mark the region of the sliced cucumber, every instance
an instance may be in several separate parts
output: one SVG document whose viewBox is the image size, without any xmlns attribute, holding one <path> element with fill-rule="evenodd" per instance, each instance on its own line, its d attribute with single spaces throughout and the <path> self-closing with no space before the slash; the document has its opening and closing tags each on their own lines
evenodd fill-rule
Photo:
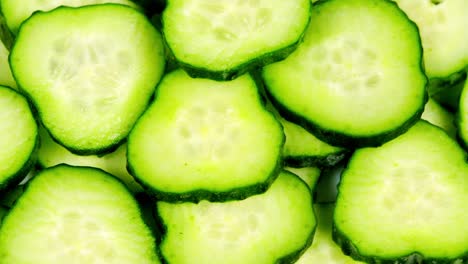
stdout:
<svg viewBox="0 0 468 264">
<path fill-rule="evenodd" d="M 163 31 L 168 45 L 183 68 L 192 76 L 224 80 L 233 79 L 252 69 L 284 58 L 292 52 L 300 41 L 304 31 L 309 21 L 311 0 L 220 0 L 216 1 L 194 0 L 169 0 L 162 17 Z"/>
<path fill-rule="evenodd" d="M 0 41 L 0 85 L 5 86 L 6 86 L 17 89 L 17 86 L 16 82 L 13 77 L 8 60 L 9 52 L 3 43 L 3 42 Z"/>
<path fill-rule="evenodd" d="M 103 4 L 77 8 L 61 7 L 49 12 L 37 12 L 22 25 L 9 58 L 13 73 L 19 85 L 33 101 L 38 110 L 42 122 L 53 138 L 75 153 L 82 154 L 99 154 L 113 150 L 127 135 L 137 119 L 145 109 L 164 70 L 164 50 L 161 36 L 144 15 L 134 9 L 127 6 L 114 4 Z"/>
<path fill-rule="evenodd" d="M 30 181 L 25 192 L 6 216 L 0 228 L 0 257 L 2 264 L 63 264 L 101 263 L 112 264 L 134 263 L 149 264 L 160 263 L 156 253 L 155 239 L 142 219 L 138 204 L 122 183 L 108 174 L 98 169 L 61 165 L 56 167 L 43 170 Z"/>
<path fill-rule="evenodd" d="M 37 124 L 27 100 L 20 94 L 13 90 L 4 86 L 0 86 L 0 191 L 12 185 L 19 183 L 26 175 L 32 167 L 35 161 L 38 144 L 38 132 Z"/>
<path fill-rule="evenodd" d="M 127 149 L 126 144 L 123 144 L 114 151 L 110 153 L 100 156 L 95 155 L 81 156 L 72 153 L 62 146 L 54 141 L 53 140 L 44 128 L 40 127 L 39 132 L 41 143 L 38 151 L 37 160 L 40 167 L 45 168 L 52 167 L 59 164 L 66 164 L 76 166 L 85 166 L 99 168 L 121 179 L 131 191 L 135 193 L 143 191 L 142 187 L 135 180 L 128 172 L 126 168 L 127 163 L 126 156 Z"/>
<path fill-rule="evenodd" d="M 455 119 L 454 114 L 450 112 L 441 106 L 438 102 L 431 98 L 426 103 L 424 111 L 421 118 L 435 125 L 440 127 L 446 131 L 452 138 L 456 138 L 456 134 Z"/>
<path fill-rule="evenodd" d="M 427 98 L 425 87 L 427 81 L 422 68 L 422 49 L 417 28 L 394 3 L 382 0 L 356 0 L 352 1 L 331 0 L 320 1 L 313 5 L 309 28 L 297 50 L 284 60 L 265 66 L 262 74 L 268 91 L 273 102 L 284 117 L 304 127 L 320 139 L 332 145 L 353 148 L 379 145 L 396 137 L 405 131 L 420 118 Z"/>
<path fill-rule="evenodd" d="M 357 264 L 362 263 L 351 258 L 345 255 L 332 239 L 332 228 L 334 204 L 315 204 L 314 207 L 317 218 L 317 226 L 312 245 L 307 250 L 298 260 L 295 264 Z"/>
<path fill-rule="evenodd" d="M 466 0 L 393 0 L 408 16 L 412 20 L 418 25 L 422 41 L 425 72 L 430 79 L 447 78 L 453 74 L 461 71 L 468 66 L 468 48 L 467 44 L 468 38 L 467 30 L 468 22 L 468 5 Z"/>
<path fill-rule="evenodd" d="M 468 226 L 466 221 L 468 217 L 468 170 L 467 155 L 456 142 L 439 128 L 425 121 L 420 121 L 406 133 L 380 147 L 359 149 L 355 152 L 343 173 L 339 188 L 334 218 L 334 239 L 346 253 L 356 259 L 371 263 L 463 263 L 468 260 Z"/>
<path fill-rule="evenodd" d="M 459 110 L 458 112 L 456 121 L 457 125 L 457 133 L 461 143 L 465 148 L 467 151 L 468 149 L 468 81 L 465 81 L 465 83 L 461 93 L 459 106 Z"/>
<path fill-rule="evenodd" d="M 319 179 L 321 171 L 319 168 L 315 167 L 305 167 L 301 168 L 285 167 L 284 169 L 298 176 L 308 185 L 311 190 L 312 191 L 313 191 L 318 179 Z"/>
<path fill-rule="evenodd" d="M 0 5 L 8 26 L 11 31 L 16 35 L 18 32 L 20 25 L 35 12 L 40 11 L 49 11 L 60 6 L 80 7 L 80 6 L 100 4 L 109 3 L 113 3 L 127 5 L 138 9 L 138 6 L 130 0 L 49 0 L 45 1 L 29 0 L 0 0 Z"/>
<path fill-rule="evenodd" d="M 290 122 L 280 117 L 276 117 L 281 123 L 283 127 L 286 139 L 283 151 L 284 161 L 287 166 L 296 167 L 307 167 L 314 166 L 325 167 L 334 166 L 345 157 L 348 151 L 344 148 L 332 146 L 320 140 L 312 134 L 300 126 Z"/>
<path fill-rule="evenodd" d="M 304 182 L 294 175 L 284 171 L 265 193 L 253 196 L 241 201 L 233 201 L 222 203 L 212 203 L 204 201 L 197 204 L 189 203 L 175 203 L 157 202 L 157 211 L 162 220 L 167 232 L 163 237 L 161 245 L 161 251 L 166 261 L 172 264 L 186 263 L 223 264 L 237 263 L 248 264 L 293 263 L 305 249 L 310 245 L 316 224 L 310 191 Z"/>
<path fill-rule="evenodd" d="M 198 201 L 204 199 L 215 201 L 245 198 L 254 194 L 264 192 L 276 177 L 282 164 L 281 155 L 284 138 L 280 123 L 262 106 L 256 84 L 248 74 L 231 81 L 222 82 L 206 79 L 191 78 L 183 70 L 177 70 L 166 75 L 158 86 L 155 100 L 137 123 L 128 138 L 128 162 L 131 173 L 145 186 L 160 199 L 169 200 L 183 200 Z"/>
</svg>

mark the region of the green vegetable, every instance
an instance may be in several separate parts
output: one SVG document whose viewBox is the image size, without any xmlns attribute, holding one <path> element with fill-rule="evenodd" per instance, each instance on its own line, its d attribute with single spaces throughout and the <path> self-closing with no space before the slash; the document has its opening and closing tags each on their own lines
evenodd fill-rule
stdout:
<svg viewBox="0 0 468 264">
<path fill-rule="evenodd" d="M 161 35 L 141 13 L 127 6 L 111 4 L 102 4 L 77 8 L 61 7 L 49 12 L 37 12 L 21 26 L 10 56 L 10 61 L 13 74 L 21 88 L 33 102 L 38 111 L 42 123 L 54 139 L 76 154 L 101 154 L 114 150 L 123 141 L 138 118 L 144 111 L 164 70 L 164 59 L 162 39 Z"/>
<path fill-rule="evenodd" d="M 420 118 L 427 98 L 425 89 L 426 79 L 422 67 L 422 50 L 417 28 L 394 3 L 380 0 L 356 0 L 350 1 L 330 0 L 317 2 L 312 9 L 311 21 L 303 41 L 296 50 L 285 60 L 267 65 L 263 70 L 263 78 L 273 103 L 279 110 L 283 117 L 302 126 L 320 139 L 332 145 L 351 149 L 369 146 L 377 146 L 396 137 L 404 132 Z"/>
<path fill-rule="evenodd" d="M 60 165 L 42 171 L 29 182 L 26 190 L 6 216 L 0 228 L 0 258 L 4 264 L 25 264 L 30 263 L 45 264 L 78 263 L 132 263 L 151 264 L 160 263 L 156 251 L 155 239 L 152 235 L 150 230 L 143 222 L 138 204 L 121 182 L 100 170 L 91 168 Z"/>
<path fill-rule="evenodd" d="M 420 121 L 405 134 L 379 147 L 359 149 L 353 154 L 341 177 L 334 218 L 334 239 L 342 248 L 345 253 L 358 260 L 374 263 L 463 263 L 468 259 L 468 226 L 466 222 L 468 210 L 468 172 L 467 153 L 463 151 L 457 143 L 439 128 L 425 121 Z"/>
<path fill-rule="evenodd" d="M 267 111 L 261 103 L 256 85 L 248 74 L 231 81 L 222 82 L 206 79 L 192 78 L 180 69 L 166 75 L 157 88 L 155 100 L 134 127 L 128 139 L 128 163 L 132 174 L 159 199 L 171 201 L 199 201 L 204 199 L 215 201 L 242 199 L 265 191 L 278 174 L 281 163 L 281 153 L 284 142 L 284 136 L 281 126 L 271 113 Z"/>
<path fill-rule="evenodd" d="M 203 201 L 197 204 L 189 203 L 177 203 L 157 202 L 157 210 L 166 231 L 161 244 L 161 251 L 166 261 L 173 264 L 186 263 L 239 263 L 248 264 L 293 263 L 310 244 L 316 225 L 316 221 L 313 210 L 311 193 L 306 184 L 296 176 L 287 172 L 282 172 L 278 178 L 265 193 L 252 196 L 244 200 L 219 203 Z"/>
<path fill-rule="evenodd" d="M 284 58 L 292 52 L 300 41 L 309 21 L 311 0 L 274 0 L 222 1 L 173 0 L 169 0 L 162 16 L 163 32 L 169 47 L 180 64 L 191 76 L 223 80 L 233 79 L 258 66 L 262 66 Z"/>
</svg>

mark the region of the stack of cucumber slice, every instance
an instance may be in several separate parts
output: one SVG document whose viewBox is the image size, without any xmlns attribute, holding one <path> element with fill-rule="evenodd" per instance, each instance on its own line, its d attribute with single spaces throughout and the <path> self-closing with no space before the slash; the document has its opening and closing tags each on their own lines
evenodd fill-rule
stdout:
<svg viewBox="0 0 468 264">
<path fill-rule="evenodd" d="M 280 263 L 434 263 L 468 264 L 468 62 L 468 2 L 464 0 L 165 0 L 46 0 L 0 0 L 0 136 L 0 264 L 130 263 L 210 264 L 227 263 L 265 264 Z"/>
</svg>

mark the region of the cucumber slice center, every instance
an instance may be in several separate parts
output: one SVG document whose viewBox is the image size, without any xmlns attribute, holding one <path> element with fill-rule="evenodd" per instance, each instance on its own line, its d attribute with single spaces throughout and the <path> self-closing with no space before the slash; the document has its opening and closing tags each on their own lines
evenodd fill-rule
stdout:
<svg viewBox="0 0 468 264">
<path fill-rule="evenodd" d="M 49 75 L 53 85 L 53 90 L 58 92 L 69 102 L 71 102 L 84 111 L 88 109 L 102 108 L 110 105 L 122 98 L 121 89 L 126 83 L 122 76 L 127 76 L 133 64 L 132 57 L 128 50 L 118 49 L 108 44 L 109 40 L 101 37 L 91 36 L 83 38 L 83 36 L 69 36 L 65 38 L 59 38 L 53 42 L 53 46 L 52 53 L 48 62 Z"/>
<path fill-rule="evenodd" d="M 428 219 L 438 218 L 437 214 L 444 211 L 452 206 L 451 195 L 451 190 L 441 183 L 445 177 L 439 172 L 423 167 L 414 166 L 409 168 L 397 168 L 394 172 L 383 179 L 383 184 L 381 200 L 382 208 L 387 208 L 388 211 L 392 212 L 392 217 L 397 218 L 400 222 L 404 220 L 408 226 L 417 226 L 426 223 Z M 397 199 L 394 197 L 400 197 Z"/>
<path fill-rule="evenodd" d="M 51 246 L 55 244 L 58 248 L 63 247 L 64 251 L 62 252 L 58 252 L 57 259 L 78 260 L 82 260 L 86 259 L 88 263 L 101 263 L 102 260 L 110 261 L 118 254 L 114 250 L 111 243 L 112 239 L 106 231 L 99 227 L 99 223 L 96 223 L 95 219 L 88 217 L 77 211 L 67 211 L 69 212 L 64 212 L 57 217 L 56 228 L 52 232 L 49 243 Z"/>
<path fill-rule="evenodd" d="M 217 160 L 229 157 L 231 154 L 236 155 L 234 151 L 236 140 L 240 137 L 241 129 L 241 124 L 239 114 L 234 108 L 221 104 L 216 105 L 193 105 L 190 107 L 181 109 L 177 115 L 177 132 L 179 145 L 185 158 L 197 160 Z"/>
<path fill-rule="evenodd" d="M 348 96 L 358 94 L 364 95 L 373 90 L 379 87 L 382 80 L 382 75 L 379 64 L 377 52 L 370 47 L 366 47 L 366 45 L 361 45 L 359 40 L 354 39 L 351 37 L 344 37 L 327 41 L 310 50 L 307 59 L 302 60 L 304 69 L 310 67 L 311 74 L 313 78 L 337 95 Z M 321 63 L 313 64 L 311 68 L 308 61 L 322 61 L 325 65 Z"/>
</svg>

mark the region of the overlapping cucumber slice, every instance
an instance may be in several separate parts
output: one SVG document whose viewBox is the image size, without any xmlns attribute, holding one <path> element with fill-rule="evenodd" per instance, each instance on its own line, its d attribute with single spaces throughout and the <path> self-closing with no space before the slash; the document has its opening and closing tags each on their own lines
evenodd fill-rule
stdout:
<svg viewBox="0 0 468 264">
<path fill-rule="evenodd" d="M 383 260 L 389 263 L 403 262 L 408 263 L 463 263 L 467 260 L 468 238 L 468 226 L 466 220 L 468 216 L 468 170 L 467 155 L 456 142 L 439 128 L 424 121 L 420 121 L 405 134 L 377 148 L 363 148 L 354 153 L 342 176 L 339 189 L 334 218 L 334 238 L 346 253 L 357 259 L 372 263 L 379 263 Z"/>
</svg>

